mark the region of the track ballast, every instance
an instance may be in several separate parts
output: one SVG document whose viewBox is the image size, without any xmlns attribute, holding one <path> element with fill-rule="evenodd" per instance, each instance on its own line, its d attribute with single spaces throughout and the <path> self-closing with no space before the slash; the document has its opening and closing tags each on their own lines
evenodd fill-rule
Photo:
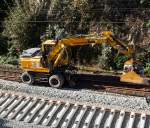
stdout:
<svg viewBox="0 0 150 128">
<path fill-rule="evenodd" d="M 102 106 L 98 106 L 90 105 L 82 103 L 77 103 L 77 104 L 69 102 L 61 101 L 57 101 L 46 98 L 48 97 L 43 97 L 39 98 L 38 96 L 35 96 L 23 93 L 22 94 L 14 92 L 4 91 L 1 90 L 0 95 L 0 117 L 3 118 L 10 120 L 14 120 L 18 122 L 23 122 L 41 126 L 49 126 L 53 128 L 59 128 L 57 127 L 68 128 L 101 128 L 122 128 L 120 127 L 129 128 L 146 128 L 150 127 L 150 117 L 149 113 L 129 111 L 121 110 L 114 108 L 107 108 Z"/>
</svg>

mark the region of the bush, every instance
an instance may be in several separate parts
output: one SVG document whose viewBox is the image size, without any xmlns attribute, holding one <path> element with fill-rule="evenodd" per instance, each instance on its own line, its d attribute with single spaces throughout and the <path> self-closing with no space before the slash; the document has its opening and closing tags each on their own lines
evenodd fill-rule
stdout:
<svg viewBox="0 0 150 128">
<path fill-rule="evenodd" d="M 18 65 L 19 63 L 19 61 L 17 57 L 9 56 L 0 56 L 0 64 L 5 64 Z"/>
<path fill-rule="evenodd" d="M 37 26 L 37 23 L 34 23 L 33 25 L 32 21 L 34 21 L 34 18 L 36 15 L 32 13 L 28 14 L 27 12 L 29 11 L 28 8 L 25 12 L 21 7 L 16 7 L 14 8 L 13 8 L 8 17 L 5 19 L 4 24 L 5 28 L 3 32 L 3 35 L 11 39 L 12 40 L 8 41 L 8 45 L 9 45 L 8 49 L 10 49 L 15 46 L 17 48 L 21 50 L 26 49 L 30 47 L 34 47 L 38 45 L 40 42 L 40 33 Z"/>
<path fill-rule="evenodd" d="M 114 59 L 115 67 L 113 68 L 118 69 L 123 69 L 124 63 L 124 62 L 128 60 L 128 57 L 121 55 L 118 56 Z"/>
<path fill-rule="evenodd" d="M 6 54 L 8 51 L 7 47 L 8 49 L 8 45 L 5 38 L 4 37 L 0 35 L 0 55 Z"/>
<path fill-rule="evenodd" d="M 100 68 L 109 70 L 111 68 L 111 64 L 110 66 L 111 62 L 112 58 L 111 60 L 112 56 L 111 51 L 111 47 L 108 47 L 104 46 L 102 50 L 102 52 L 101 56 L 98 57 L 98 64 Z"/>
<path fill-rule="evenodd" d="M 148 64 L 147 62 L 144 70 L 144 71 L 146 75 L 150 76 L 150 61 Z"/>
</svg>

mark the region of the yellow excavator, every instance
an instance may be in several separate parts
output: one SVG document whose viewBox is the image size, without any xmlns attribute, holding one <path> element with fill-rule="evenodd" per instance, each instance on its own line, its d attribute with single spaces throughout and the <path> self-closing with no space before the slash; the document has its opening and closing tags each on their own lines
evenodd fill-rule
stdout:
<svg viewBox="0 0 150 128">
<path fill-rule="evenodd" d="M 20 56 L 20 60 L 21 68 L 22 68 L 24 72 L 21 77 L 22 81 L 25 83 L 29 84 L 33 84 L 36 78 L 42 80 L 46 78 L 48 79 L 50 86 L 54 87 L 55 88 L 61 88 L 65 81 L 70 81 L 69 77 L 68 72 L 75 69 L 71 66 L 70 65 L 70 57 L 68 52 L 68 48 L 71 47 L 78 46 L 93 45 L 91 46 L 98 44 L 98 45 L 105 44 L 119 51 L 117 52 L 125 55 L 128 56 L 129 60 L 125 63 L 124 68 L 124 72 L 120 77 L 120 81 L 138 84 L 144 84 L 145 82 L 143 78 L 138 74 L 134 71 L 134 58 L 133 60 L 134 49 L 131 45 L 127 45 L 113 36 L 113 33 L 109 31 L 106 31 L 99 34 L 84 35 L 65 38 L 58 40 L 46 40 L 46 41 L 42 43 L 42 47 L 40 48 L 32 48 L 24 51 L 22 55 Z"/>
</svg>

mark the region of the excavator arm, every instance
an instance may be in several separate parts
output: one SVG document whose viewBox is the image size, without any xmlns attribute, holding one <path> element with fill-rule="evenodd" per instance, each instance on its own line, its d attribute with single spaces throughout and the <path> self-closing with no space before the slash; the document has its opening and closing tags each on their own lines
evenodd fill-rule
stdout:
<svg viewBox="0 0 150 128">
<path fill-rule="evenodd" d="M 48 57 L 48 62 L 51 63 L 52 63 L 53 67 L 57 67 L 57 65 L 60 61 L 63 54 L 63 53 L 67 47 L 81 46 L 88 45 L 93 45 L 100 44 L 98 45 L 105 44 L 113 48 L 118 50 L 119 52 L 120 53 L 121 53 L 129 57 L 131 57 L 131 53 L 134 52 L 126 46 L 120 41 L 116 39 L 115 38 L 112 33 L 113 32 L 106 31 L 108 32 L 104 32 L 98 35 L 97 34 L 91 35 L 81 36 L 79 37 L 67 38 L 57 41 L 53 49 L 50 53 Z"/>
<path fill-rule="evenodd" d="M 118 52 L 127 56 L 130 60 L 127 61 L 130 62 L 131 65 L 133 65 L 133 58 L 134 48 L 127 45 L 121 41 L 117 39 L 113 36 L 112 32 L 107 31 L 105 32 L 100 33 L 102 34 L 97 34 L 82 36 L 78 37 L 66 38 L 59 40 L 55 42 L 55 45 L 53 49 L 48 56 L 48 64 L 50 64 L 51 65 L 49 70 L 51 71 L 56 67 L 69 63 L 69 62 L 66 58 L 65 63 L 62 59 L 62 57 L 64 53 L 65 52 L 67 47 L 81 46 L 88 45 L 93 45 L 100 44 L 98 45 L 105 44 L 117 50 L 118 50 Z M 138 75 L 138 74 L 133 71 L 131 71 L 122 75 L 120 80 L 124 82 L 138 83 L 140 84 L 144 83 L 143 80 L 143 78 Z"/>
</svg>

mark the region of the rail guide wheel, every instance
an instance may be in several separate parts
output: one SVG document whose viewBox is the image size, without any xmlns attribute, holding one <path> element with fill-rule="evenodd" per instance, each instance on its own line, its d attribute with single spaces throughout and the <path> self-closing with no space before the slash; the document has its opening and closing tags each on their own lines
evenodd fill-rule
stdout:
<svg viewBox="0 0 150 128">
<path fill-rule="evenodd" d="M 55 74 L 49 77 L 49 83 L 51 87 L 56 88 L 61 88 L 63 86 L 64 82 L 65 81 L 63 76 L 60 74 Z"/>
<path fill-rule="evenodd" d="M 21 77 L 22 82 L 26 84 L 29 84 L 30 85 L 34 83 L 34 79 L 32 75 L 30 73 L 26 72 L 24 72 Z"/>
</svg>

